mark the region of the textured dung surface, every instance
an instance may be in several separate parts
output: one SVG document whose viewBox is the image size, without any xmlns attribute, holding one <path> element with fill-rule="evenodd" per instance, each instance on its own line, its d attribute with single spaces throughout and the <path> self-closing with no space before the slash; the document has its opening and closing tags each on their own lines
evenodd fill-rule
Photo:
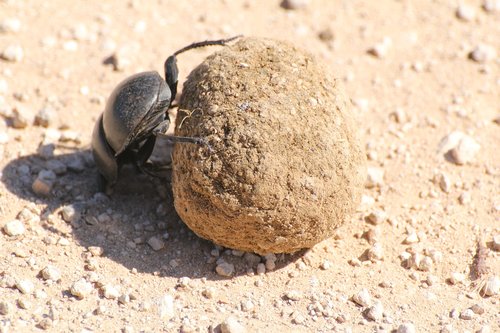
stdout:
<svg viewBox="0 0 500 333">
<path fill-rule="evenodd" d="M 290 252 L 309 247 L 332 235 L 335 228 L 347 220 L 357 205 L 364 175 L 364 156 L 357 138 L 349 101 L 336 81 L 320 67 L 311 56 L 287 43 L 266 39 L 246 38 L 210 56 L 190 74 L 184 86 L 176 127 L 176 135 L 207 138 L 208 146 L 177 144 L 174 150 L 173 186 L 175 207 L 182 220 L 198 235 L 224 246 L 257 253 Z"/>
</svg>

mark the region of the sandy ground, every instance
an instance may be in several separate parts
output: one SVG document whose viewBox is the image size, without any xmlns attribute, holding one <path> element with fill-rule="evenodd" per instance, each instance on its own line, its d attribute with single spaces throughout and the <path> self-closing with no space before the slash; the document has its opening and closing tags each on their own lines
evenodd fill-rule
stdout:
<svg viewBox="0 0 500 333">
<path fill-rule="evenodd" d="M 468 1 L 460 5 L 455 1 L 347 1 L 307 0 L 302 8 L 286 10 L 276 1 L 64 1 L 0 0 L 0 156 L 0 332 L 202 332 L 221 330 L 225 332 L 374 332 L 500 332 L 499 260 L 500 210 L 500 119 L 500 5 L 498 1 Z M 366 147 L 372 182 L 364 191 L 363 203 L 351 221 L 338 229 L 337 235 L 302 253 L 268 259 L 219 248 L 197 237 L 184 226 L 173 209 L 168 182 L 128 172 L 110 197 L 97 193 L 96 169 L 89 151 L 92 128 L 114 86 L 125 77 L 144 70 L 162 70 L 163 62 L 170 53 L 192 42 L 239 34 L 286 39 L 305 49 L 324 62 L 334 76 L 345 81 Z M 179 55 L 180 81 L 214 49 L 206 49 Z M 214 269 L 221 258 L 236 267 L 233 277 L 219 276 Z M 152 236 L 163 242 L 164 248 L 155 251 L 148 243 Z M 120 70 L 103 62 L 114 53 Z M 48 196 L 39 195 L 48 185 L 53 185 Z"/>
</svg>

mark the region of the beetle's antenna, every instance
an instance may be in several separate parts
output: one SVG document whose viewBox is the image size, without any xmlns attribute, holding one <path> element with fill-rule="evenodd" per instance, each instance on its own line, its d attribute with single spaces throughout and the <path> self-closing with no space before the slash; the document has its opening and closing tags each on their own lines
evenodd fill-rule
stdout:
<svg viewBox="0 0 500 333">
<path fill-rule="evenodd" d="M 177 56 L 179 54 L 191 49 L 207 46 L 212 45 L 224 45 L 238 38 L 242 37 L 242 35 L 238 35 L 233 37 L 225 39 L 215 40 L 208 40 L 200 42 L 196 42 L 189 45 L 173 53 L 173 56 Z"/>
</svg>

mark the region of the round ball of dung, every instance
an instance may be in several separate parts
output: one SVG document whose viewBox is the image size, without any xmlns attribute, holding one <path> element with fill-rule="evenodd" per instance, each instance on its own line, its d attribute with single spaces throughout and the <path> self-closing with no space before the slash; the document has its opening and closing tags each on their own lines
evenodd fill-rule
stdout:
<svg viewBox="0 0 500 333">
<path fill-rule="evenodd" d="M 335 228 L 347 221 L 358 204 L 365 175 L 365 156 L 358 138 L 349 100 L 337 81 L 310 55 L 288 43 L 266 39 L 246 38 L 213 54 L 191 72 L 184 86 L 176 120 L 176 135 L 203 138 L 204 144 L 178 143 L 174 146 L 172 183 L 175 209 L 187 226 L 199 236 L 226 247 L 263 254 L 270 253 L 288 253 L 310 247 L 333 235 Z"/>
</svg>

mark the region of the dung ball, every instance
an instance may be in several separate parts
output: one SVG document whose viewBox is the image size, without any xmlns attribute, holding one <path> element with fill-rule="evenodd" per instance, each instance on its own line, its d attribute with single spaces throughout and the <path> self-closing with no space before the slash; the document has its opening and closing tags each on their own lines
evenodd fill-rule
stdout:
<svg viewBox="0 0 500 333">
<path fill-rule="evenodd" d="M 358 138 L 349 100 L 340 85 L 312 56 L 288 43 L 268 39 L 246 38 L 213 54 L 191 72 L 184 85 L 176 120 L 176 136 L 202 137 L 204 144 L 178 143 L 174 146 L 172 180 L 175 209 L 187 226 L 199 236 L 226 247 L 260 254 L 273 253 L 289 253 L 312 246 L 333 235 L 335 228 L 349 220 L 358 203 L 365 178 L 365 156 Z"/>
</svg>

